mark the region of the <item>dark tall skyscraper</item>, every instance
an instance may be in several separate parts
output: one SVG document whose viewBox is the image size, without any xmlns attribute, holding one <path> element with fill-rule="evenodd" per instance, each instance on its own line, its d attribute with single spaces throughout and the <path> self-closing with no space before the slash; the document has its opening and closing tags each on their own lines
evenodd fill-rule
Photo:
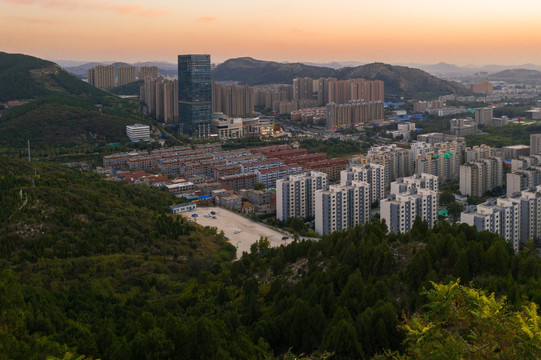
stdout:
<svg viewBox="0 0 541 360">
<path fill-rule="evenodd" d="M 205 137 L 209 135 L 212 112 L 211 96 L 211 70 L 210 55 L 178 55 L 178 62 L 179 108 L 179 118 L 182 131 L 185 133 L 196 136 Z"/>
</svg>

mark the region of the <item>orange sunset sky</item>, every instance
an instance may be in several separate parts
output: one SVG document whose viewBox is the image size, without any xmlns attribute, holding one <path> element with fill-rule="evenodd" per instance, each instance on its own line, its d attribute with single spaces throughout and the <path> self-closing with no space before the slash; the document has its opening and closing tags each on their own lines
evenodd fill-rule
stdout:
<svg viewBox="0 0 541 360">
<path fill-rule="evenodd" d="M 400 63 L 436 63 L 442 61 L 461 65 L 472 64 L 502 64 L 515 65 L 527 63 L 541 64 L 541 0 L 457 0 L 451 1 L 429 0 L 337 0 L 333 1 L 311 0 L 201 0 L 197 1 L 177 0 L 0 0 L 0 51 L 28 54 L 48 59 L 131 62 L 156 60 L 176 62 L 176 55 L 184 53 L 210 53 L 213 62 L 221 62 L 229 58 L 247 56 L 265 60 L 322 62 L 329 61 L 350 61 Z"/>
</svg>

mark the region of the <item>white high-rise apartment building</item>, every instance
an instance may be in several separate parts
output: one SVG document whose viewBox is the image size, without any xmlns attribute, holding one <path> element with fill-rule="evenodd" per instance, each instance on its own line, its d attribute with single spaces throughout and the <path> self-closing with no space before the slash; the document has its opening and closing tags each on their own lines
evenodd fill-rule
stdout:
<svg viewBox="0 0 541 360">
<path fill-rule="evenodd" d="M 390 232 L 396 233 L 400 232 L 402 233 L 410 231 L 417 216 L 427 221 L 430 228 L 434 226 L 438 216 L 438 193 L 439 185 L 437 176 L 429 174 L 417 174 L 413 176 L 400 179 L 396 182 L 391 183 L 391 196 L 381 202 L 381 218 L 385 220 Z"/>
<path fill-rule="evenodd" d="M 462 143 L 455 141 L 449 141 L 447 142 L 434 144 L 433 151 L 420 155 L 415 159 L 416 173 L 427 173 L 439 176 L 439 180 L 444 182 L 450 180 L 457 180 L 459 177 L 459 167 L 462 162 Z"/>
<path fill-rule="evenodd" d="M 478 231 L 488 231 L 499 235 L 512 244 L 514 250 L 518 254 L 521 234 L 521 220 L 520 201 L 513 199 L 505 199 L 500 198 L 496 199 L 491 199 L 481 204 L 477 205 L 468 206 L 465 211 L 461 213 L 460 222 L 476 227 Z"/>
<path fill-rule="evenodd" d="M 373 163 L 380 164 L 385 166 L 385 182 L 386 186 L 398 178 L 412 175 L 414 172 L 414 167 L 415 159 L 413 158 L 411 149 L 407 149 L 401 148 L 394 144 L 392 145 L 373 147 L 368 151 L 366 155 L 361 156 L 359 159 L 362 164 L 369 164 Z"/>
<path fill-rule="evenodd" d="M 540 154 L 541 152 L 541 134 L 531 134 L 530 137 L 530 154 Z"/>
<path fill-rule="evenodd" d="M 474 161 L 486 158 L 493 156 L 493 152 L 491 147 L 484 144 L 483 144 L 479 146 L 467 147 L 465 150 L 465 161 L 467 162 Z"/>
<path fill-rule="evenodd" d="M 315 229 L 317 233 L 321 235 L 354 227 L 357 225 L 369 222 L 370 216 L 370 185 L 363 181 L 352 180 L 346 185 L 331 185 L 328 190 L 324 190 L 316 191 L 315 198 Z"/>
<path fill-rule="evenodd" d="M 411 149 L 413 157 L 413 159 L 416 159 L 418 155 L 424 155 L 429 152 L 433 152 L 433 145 L 429 143 L 425 142 L 415 142 L 411 144 Z"/>
<path fill-rule="evenodd" d="M 419 174 L 414 174 L 413 176 L 401 178 L 397 179 L 395 182 L 391 183 L 391 193 L 394 194 L 404 193 L 408 192 L 413 193 L 418 189 L 426 189 L 431 190 L 437 192 L 439 191 L 439 186 L 438 177 L 435 175 L 424 173 Z"/>
<path fill-rule="evenodd" d="M 384 198 L 385 196 L 385 165 L 371 163 L 369 164 L 357 165 L 349 167 L 348 169 L 341 171 L 340 178 L 340 185 L 348 185 L 353 180 L 363 181 L 368 183 L 370 186 L 370 202 L 371 204 Z"/>
<path fill-rule="evenodd" d="M 460 172 L 459 181 L 461 194 L 477 197 L 483 197 L 486 192 L 494 189 L 495 187 L 502 186 L 503 174 L 503 162 L 501 158 L 497 157 L 491 157 L 465 163 L 464 165 L 460 165 Z"/>
<path fill-rule="evenodd" d="M 531 191 L 523 191 L 517 199 L 520 203 L 521 219 L 521 223 L 520 227 L 521 231 L 521 242 L 525 243 L 528 239 L 535 240 L 541 240 L 541 186 L 537 186 L 535 189 L 531 189 Z"/>
<path fill-rule="evenodd" d="M 315 192 L 318 190 L 326 190 L 328 185 L 327 174 L 316 171 L 310 171 L 300 174 L 287 176 L 284 178 L 276 181 L 276 217 L 278 220 L 285 221 L 292 217 L 305 218 L 310 216 L 314 216 L 315 210 Z"/>
</svg>

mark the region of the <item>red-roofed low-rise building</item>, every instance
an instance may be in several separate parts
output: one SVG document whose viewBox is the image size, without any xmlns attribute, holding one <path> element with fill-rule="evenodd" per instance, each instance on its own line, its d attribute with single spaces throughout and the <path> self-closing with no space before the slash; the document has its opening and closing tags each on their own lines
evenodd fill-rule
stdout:
<svg viewBox="0 0 541 360">
<path fill-rule="evenodd" d="M 254 173 L 245 173 L 243 174 L 231 175 L 220 177 L 217 179 L 222 185 L 226 185 L 232 187 L 236 193 L 242 189 L 252 189 L 254 184 L 257 182 L 257 175 Z"/>
<path fill-rule="evenodd" d="M 322 172 L 328 175 L 329 180 L 336 180 L 340 179 L 340 172 L 346 169 L 348 162 L 345 158 L 335 158 L 331 159 L 314 162 L 304 164 L 304 168 L 308 170 L 314 170 Z"/>
</svg>

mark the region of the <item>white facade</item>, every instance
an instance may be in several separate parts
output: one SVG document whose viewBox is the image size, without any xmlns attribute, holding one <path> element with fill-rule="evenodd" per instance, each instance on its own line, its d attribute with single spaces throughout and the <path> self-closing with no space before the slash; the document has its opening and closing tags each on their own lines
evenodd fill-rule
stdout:
<svg viewBox="0 0 541 360">
<path fill-rule="evenodd" d="M 465 161 L 467 162 L 479 160 L 485 158 L 491 157 L 493 154 L 492 148 L 489 146 L 483 144 L 479 146 L 467 147 L 465 150 Z"/>
<path fill-rule="evenodd" d="M 315 194 L 316 190 L 326 190 L 328 182 L 327 174 L 316 171 L 311 171 L 300 174 L 287 176 L 284 178 L 276 181 L 276 217 L 278 220 L 285 221 L 292 217 L 307 218 L 305 217 L 314 216 L 315 208 Z"/>
<path fill-rule="evenodd" d="M 518 253 L 521 236 L 520 226 L 521 222 L 520 202 L 513 199 L 492 199 L 486 202 L 476 206 L 469 206 L 461 215 L 460 222 L 476 227 L 478 231 L 488 231 L 497 234 L 512 244 L 514 251 Z"/>
<path fill-rule="evenodd" d="M 425 142 L 415 142 L 411 144 L 411 149 L 413 157 L 413 159 L 416 159 L 418 155 L 423 155 L 433 150 L 433 145 L 429 143 Z"/>
<path fill-rule="evenodd" d="M 459 167 L 462 161 L 462 143 L 455 141 L 449 141 L 444 143 L 438 143 L 434 144 L 433 151 L 417 156 L 415 160 L 416 169 L 416 173 L 427 173 L 437 175 L 440 181 L 457 180 L 459 177 Z"/>
<path fill-rule="evenodd" d="M 149 141 L 150 139 L 150 127 L 146 125 L 140 124 L 135 124 L 133 125 L 127 125 L 126 127 L 126 131 L 127 135 L 131 141 L 135 142 L 140 141 Z"/>
<path fill-rule="evenodd" d="M 541 185 L 541 172 L 538 167 L 531 167 L 533 168 L 519 170 L 512 173 L 508 173 L 506 176 L 507 189 L 507 196 L 511 197 L 520 192 L 536 186 Z"/>
<path fill-rule="evenodd" d="M 411 176 L 397 179 L 395 182 L 391 183 L 391 194 L 396 194 L 409 192 L 410 193 L 415 193 L 417 189 L 426 189 L 431 190 L 437 192 L 439 191 L 439 182 L 437 176 L 425 173 L 417 174 Z"/>
<path fill-rule="evenodd" d="M 370 186 L 370 202 L 371 204 L 384 198 L 385 196 L 385 166 L 383 165 L 370 163 L 372 164 L 367 164 L 352 166 L 346 170 L 342 170 L 340 176 L 340 184 L 344 186 L 350 184 L 352 180 L 355 180 L 367 182 Z"/>
<path fill-rule="evenodd" d="M 187 203 L 185 204 L 180 204 L 169 206 L 173 214 L 176 214 L 189 211 L 195 210 L 197 206 L 193 203 Z"/>
<path fill-rule="evenodd" d="M 393 145 L 373 147 L 367 152 L 367 154 L 359 158 L 362 164 L 372 164 L 370 163 L 380 164 L 385 166 L 385 182 L 386 186 L 390 184 L 390 182 L 400 177 L 411 176 L 414 172 L 414 160 L 411 149 L 406 149 L 398 147 L 396 144 L 391 144 Z"/>
<path fill-rule="evenodd" d="M 317 233 L 321 235 L 354 227 L 357 225 L 369 222 L 370 217 L 370 186 L 367 182 L 352 180 L 349 185 L 333 185 L 327 190 L 316 191 L 315 198 L 315 229 Z"/>
<path fill-rule="evenodd" d="M 401 179 L 391 184 L 391 196 L 387 199 L 381 201 L 381 218 L 385 220 L 390 232 L 397 233 L 402 233 L 410 231 L 417 216 L 427 221 L 429 227 L 433 228 L 438 216 L 438 190 L 439 188 L 437 176 L 426 174 L 421 174 L 410 177 Z"/>
<path fill-rule="evenodd" d="M 472 161 L 460 166 L 460 172 L 459 181 L 461 194 L 478 197 L 482 197 L 486 192 L 494 189 L 495 187 L 502 186 L 503 172 L 503 162 L 501 158 L 497 157 L 490 158 L 484 158 L 476 161 Z"/>
</svg>

